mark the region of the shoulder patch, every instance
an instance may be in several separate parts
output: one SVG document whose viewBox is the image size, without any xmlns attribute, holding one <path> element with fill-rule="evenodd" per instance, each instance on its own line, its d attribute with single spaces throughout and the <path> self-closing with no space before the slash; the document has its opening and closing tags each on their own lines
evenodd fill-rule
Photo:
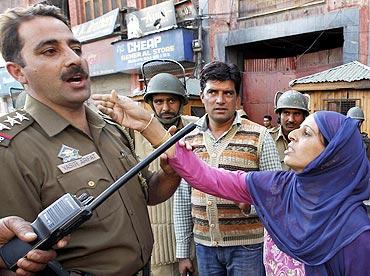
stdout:
<svg viewBox="0 0 370 276">
<path fill-rule="evenodd" d="M 279 127 L 275 126 L 275 127 L 268 129 L 269 133 L 275 133 L 279 132 Z"/>
<path fill-rule="evenodd" d="M 15 111 L 7 114 L 1 117 L 0 118 L 0 146 L 4 146 L 7 147 L 11 142 L 14 137 L 23 130 L 33 123 L 33 118 L 27 113 L 23 110 L 17 110 Z"/>
<path fill-rule="evenodd" d="M 119 124 L 112 120 L 112 118 L 104 113 L 100 111 L 98 111 L 98 113 L 102 118 L 105 122 L 111 125 L 120 126 L 122 129 L 123 127 L 119 125 Z"/>
<path fill-rule="evenodd" d="M 181 118 L 184 125 L 187 125 L 188 124 L 197 122 L 199 119 L 199 118 L 195 116 L 185 115 L 181 115 Z"/>
<path fill-rule="evenodd" d="M 128 145 L 133 155 L 136 156 L 134 143 L 133 139 L 129 133 L 130 129 L 128 129 L 122 126 L 115 122 L 107 115 L 99 111 L 98 114 L 102 117 L 105 122 L 116 127 L 121 134 L 127 139 L 129 145 Z"/>
</svg>

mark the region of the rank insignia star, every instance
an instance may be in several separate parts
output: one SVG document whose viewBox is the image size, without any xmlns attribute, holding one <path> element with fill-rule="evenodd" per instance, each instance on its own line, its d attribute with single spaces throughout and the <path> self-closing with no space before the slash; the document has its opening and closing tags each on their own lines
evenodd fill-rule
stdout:
<svg viewBox="0 0 370 276">
<path fill-rule="evenodd" d="M 6 122 L 10 124 L 12 126 L 14 126 L 16 124 L 22 124 L 15 119 L 16 118 L 12 118 L 8 116 L 7 115 L 7 120 L 4 120 L 4 122 Z"/>
<path fill-rule="evenodd" d="M 15 114 L 14 118 L 19 120 L 21 122 L 24 120 L 29 120 L 29 118 L 24 115 L 17 112 L 16 111 L 16 116 Z"/>
<path fill-rule="evenodd" d="M 0 131 L 3 130 L 9 130 L 11 129 L 7 126 L 1 123 L 0 124 Z"/>
<path fill-rule="evenodd" d="M 79 159 L 81 158 L 81 155 L 79 155 L 79 150 L 69 147 L 63 144 L 61 149 L 58 155 L 58 157 L 62 159 L 64 163 Z"/>
</svg>

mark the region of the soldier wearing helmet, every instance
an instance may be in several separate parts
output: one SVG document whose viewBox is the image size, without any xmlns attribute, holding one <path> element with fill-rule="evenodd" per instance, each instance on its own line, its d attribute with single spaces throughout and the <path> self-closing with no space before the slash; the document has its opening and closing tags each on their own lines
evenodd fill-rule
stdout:
<svg viewBox="0 0 370 276">
<path fill-rule="evenodd" d="M 188 99 L 184 85 L 177 77 L 171 74 L 167 73 L 160 73 L 151 78 L 147 86 L 145 96 L 144 94 L 144 99 L 147 103 L 151 105 L 155 115 L 158 119 L 164 126 L 167 130 L 171 125 L 179 126 L 181 121 L 180 118 L 183 110 L 183 106 L 188 103 Z"/>
<path fill-rule="evenodd" d="M 370 160 L 370 140 L 367 133 L 363 132 L 361 132 L 361 127 L 365 119 L 364 113 L 362 109 L 359 107 L 355 106 L 355 107 L 350 108 L 347 113 L 347 117 L 349 117 L 355 119 L 359 121 L 358 127 L 361 133 L 365 146 L 367 154 L 368 159 Z"/>
<path fill-rule="evenodd" d="M 290 90 L 283 93 L 281 92 L 277 92 L 275 98 L 275 111 L 278 115 L 280 120 L 280 126 L 276 128 L 271 129 L 270 132 L 276 144 L 277 149 L 279 154 L 283 169 L 287 170 L 290 168 L 283 163 L 284 156 L 284 152 L 287 148 L 289 143 L 288 134 L 292 131 L 299 128 L 300 125 L 309 114 L 309 100 L 308 96 L 294 90 Z"/>
<path fill-rule="evenodd" d="M 359 107 L 355 106 L 355 107 L 350 108 L 347 113 L 347 117 L 349 117 L 355 119 L 359 121 L 359 128 L 361 128 L 361 126 L 365 119 L 363 110 Z"/>
<path fill-rule="evenodd" d="M 151 78 L 147 85 L 144 99 L 151 107 L 155 116 L 167 130 L 174 124 L 178 130 L 188 123 L 196 121 L 197 117 L 182 115 L 184 105 L 188 104 L 188 99 L 184 84 L 174 75 L 167 73 L 159 73 Z M 170 199 L 158 205 L 148 207 L 149 214 L 154 238 L 154 243 L 151 261 L 151 275 L 156 276 L 174 276 L 179 274 L 178 261 L 175 254 L 176 244 L 174 231 L 173 210 L 173 196 Z M 154 150 L 152 146 L 141 134 L 135 132 L 135 151 L 139 158 L 143 159 Z M 149 170 L 154 172 L 160 170 L 160 163 L 158 158 L 149 165 Z"/>
</svg>

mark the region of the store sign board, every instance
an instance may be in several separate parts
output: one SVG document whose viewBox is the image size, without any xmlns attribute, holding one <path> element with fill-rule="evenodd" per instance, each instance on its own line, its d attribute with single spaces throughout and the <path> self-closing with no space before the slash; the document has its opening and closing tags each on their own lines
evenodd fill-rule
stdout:
<svg viewBox="0 0 370 276">
<path fill-rule="evenodd" d="M 127 71 L 139 69 L 143 62 L 153 59 L 173 59 L 177 61 L 193 61 L 193 54 L 191 45 L 194 35 L 192 31 L 185 29 L 176 29 L 150 35 L 143 38 L 136 39 L 117 42 L 118 43 L 113 44 L 115 48 L 115 57 L 117 69 L 119 71 Z"/>
</svg>

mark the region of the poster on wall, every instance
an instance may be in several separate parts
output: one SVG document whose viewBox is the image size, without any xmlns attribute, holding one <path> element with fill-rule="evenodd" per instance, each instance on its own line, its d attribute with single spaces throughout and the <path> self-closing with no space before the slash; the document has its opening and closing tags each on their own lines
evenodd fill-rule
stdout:
<svg viewBox="0 0 370 276">
<path fill-rule="evenodd" d="M 169 0 L 156 5 L 150 6 L 146 8 L 126 14 L 125 18 L 127 27 L 128 39 L 138 38 L 144 36 L 157 32 L 170 29 L 176 27 L 176 18 L 174 5 L 173 0 Z"/>
</svg>

